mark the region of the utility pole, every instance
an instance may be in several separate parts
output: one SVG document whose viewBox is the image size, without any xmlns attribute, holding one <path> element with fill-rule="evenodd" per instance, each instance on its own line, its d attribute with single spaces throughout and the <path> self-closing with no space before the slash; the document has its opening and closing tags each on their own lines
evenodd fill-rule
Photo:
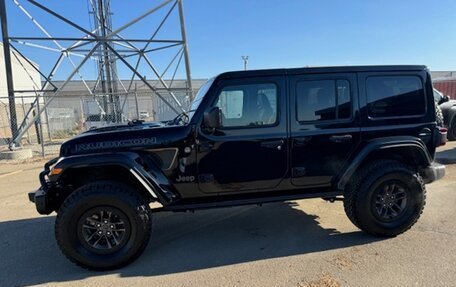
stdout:
<svg viewBox="0 0 456 287">
<path fill-rule="evenodd" d="M 249 56 L 242 56 L 242 58 L 244 62 L 244 70 L 247 70 L 248 60 L 249 60 Z"/>
</svg>

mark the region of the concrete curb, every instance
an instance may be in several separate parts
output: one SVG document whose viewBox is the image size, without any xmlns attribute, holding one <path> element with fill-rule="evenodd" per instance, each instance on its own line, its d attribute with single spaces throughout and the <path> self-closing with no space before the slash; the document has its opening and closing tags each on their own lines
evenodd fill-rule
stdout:
<svg viewBox="0 0 456 287">
<path fill-rule="evenodd" d="M 0 152 L 0 160 L 20 160 L 29 159 L 33 157 L 33 153 L 31 149 L 21 149 L 17 150 L 11 151 L 6 151 Z"/>
</svg>

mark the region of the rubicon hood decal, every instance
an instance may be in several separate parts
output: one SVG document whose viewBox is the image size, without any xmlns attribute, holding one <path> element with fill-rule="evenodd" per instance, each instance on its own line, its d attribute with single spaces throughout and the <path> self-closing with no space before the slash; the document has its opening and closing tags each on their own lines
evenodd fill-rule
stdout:
<svg viewBox="0 0 456 287">
<path fill-rule="evenodd" d="M 85 151 L 98 150 L 115 148 L 124 147 L 122 148 L 129 147 L 142 147 L 153 144 L 157 143 L 156 137 L 149 138 L 139 138 L 120 140 L 85 143 L 75 144 L 75 152 Z"/>
</svg>

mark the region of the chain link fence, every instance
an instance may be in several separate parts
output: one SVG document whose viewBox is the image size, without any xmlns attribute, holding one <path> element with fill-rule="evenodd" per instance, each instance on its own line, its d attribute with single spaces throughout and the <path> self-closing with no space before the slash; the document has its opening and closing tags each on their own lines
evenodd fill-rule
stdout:
<svg viewBox="0 0 456 287">
<path fill-rule="evenodd" d="M 36 120 L 22 137 L 20 141 L 22 147 L 31 149 L 34 156 L 57 156 L 62 143 L 80 133 L 90 129 L 127 122 L 134 119 L 138 119 L 146 121 L 161 121 L 173 119 L 177 115 L 164 101 L 149 91 L 143 90 L 128 94 L 120 95 L 117 104 L 121 111 L 119 119 L 115 119 L 107 114 L 105 110 L 112 110 L 111 102 L 105 99 L 109 96 L 95 96 L 77 92 L 73 94 L 66 93 L 53 98 L 45 94 L 39 97 L 31 95 L 16 96 L 16 111 L 18 127 L 36 114 L 41 113 L 40 117 Z M 12 137 L 11 130 L 11 119 L 7 96 L 0 96 L 0 150 L 7 150 Z M 173 93 L 185 109 L 190 105 L 189 98 L 184 91 L 177 91 Z M 161 96 L 177 110 L 180 110 L 177 104 L 169 93 L 161 93 Z M 195 94 L 203 81 L 197 81 L 194 87 Z"/>
</svg>

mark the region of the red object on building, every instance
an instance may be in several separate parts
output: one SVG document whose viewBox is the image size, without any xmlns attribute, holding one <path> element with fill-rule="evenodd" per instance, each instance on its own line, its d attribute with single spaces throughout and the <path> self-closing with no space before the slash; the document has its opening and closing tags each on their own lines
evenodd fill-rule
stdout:
<svg viewBox="0 0 456 287">
<path fill-rule="evenodd" d="M 433 82 L 433 84 L 434 88 L 441 92 L 443 94 L 448 96 L 453 99 L 456 99 L 456 78 L 452 78 L 454 79 L 442 80 L 437 80 Z"/>
</svg>

